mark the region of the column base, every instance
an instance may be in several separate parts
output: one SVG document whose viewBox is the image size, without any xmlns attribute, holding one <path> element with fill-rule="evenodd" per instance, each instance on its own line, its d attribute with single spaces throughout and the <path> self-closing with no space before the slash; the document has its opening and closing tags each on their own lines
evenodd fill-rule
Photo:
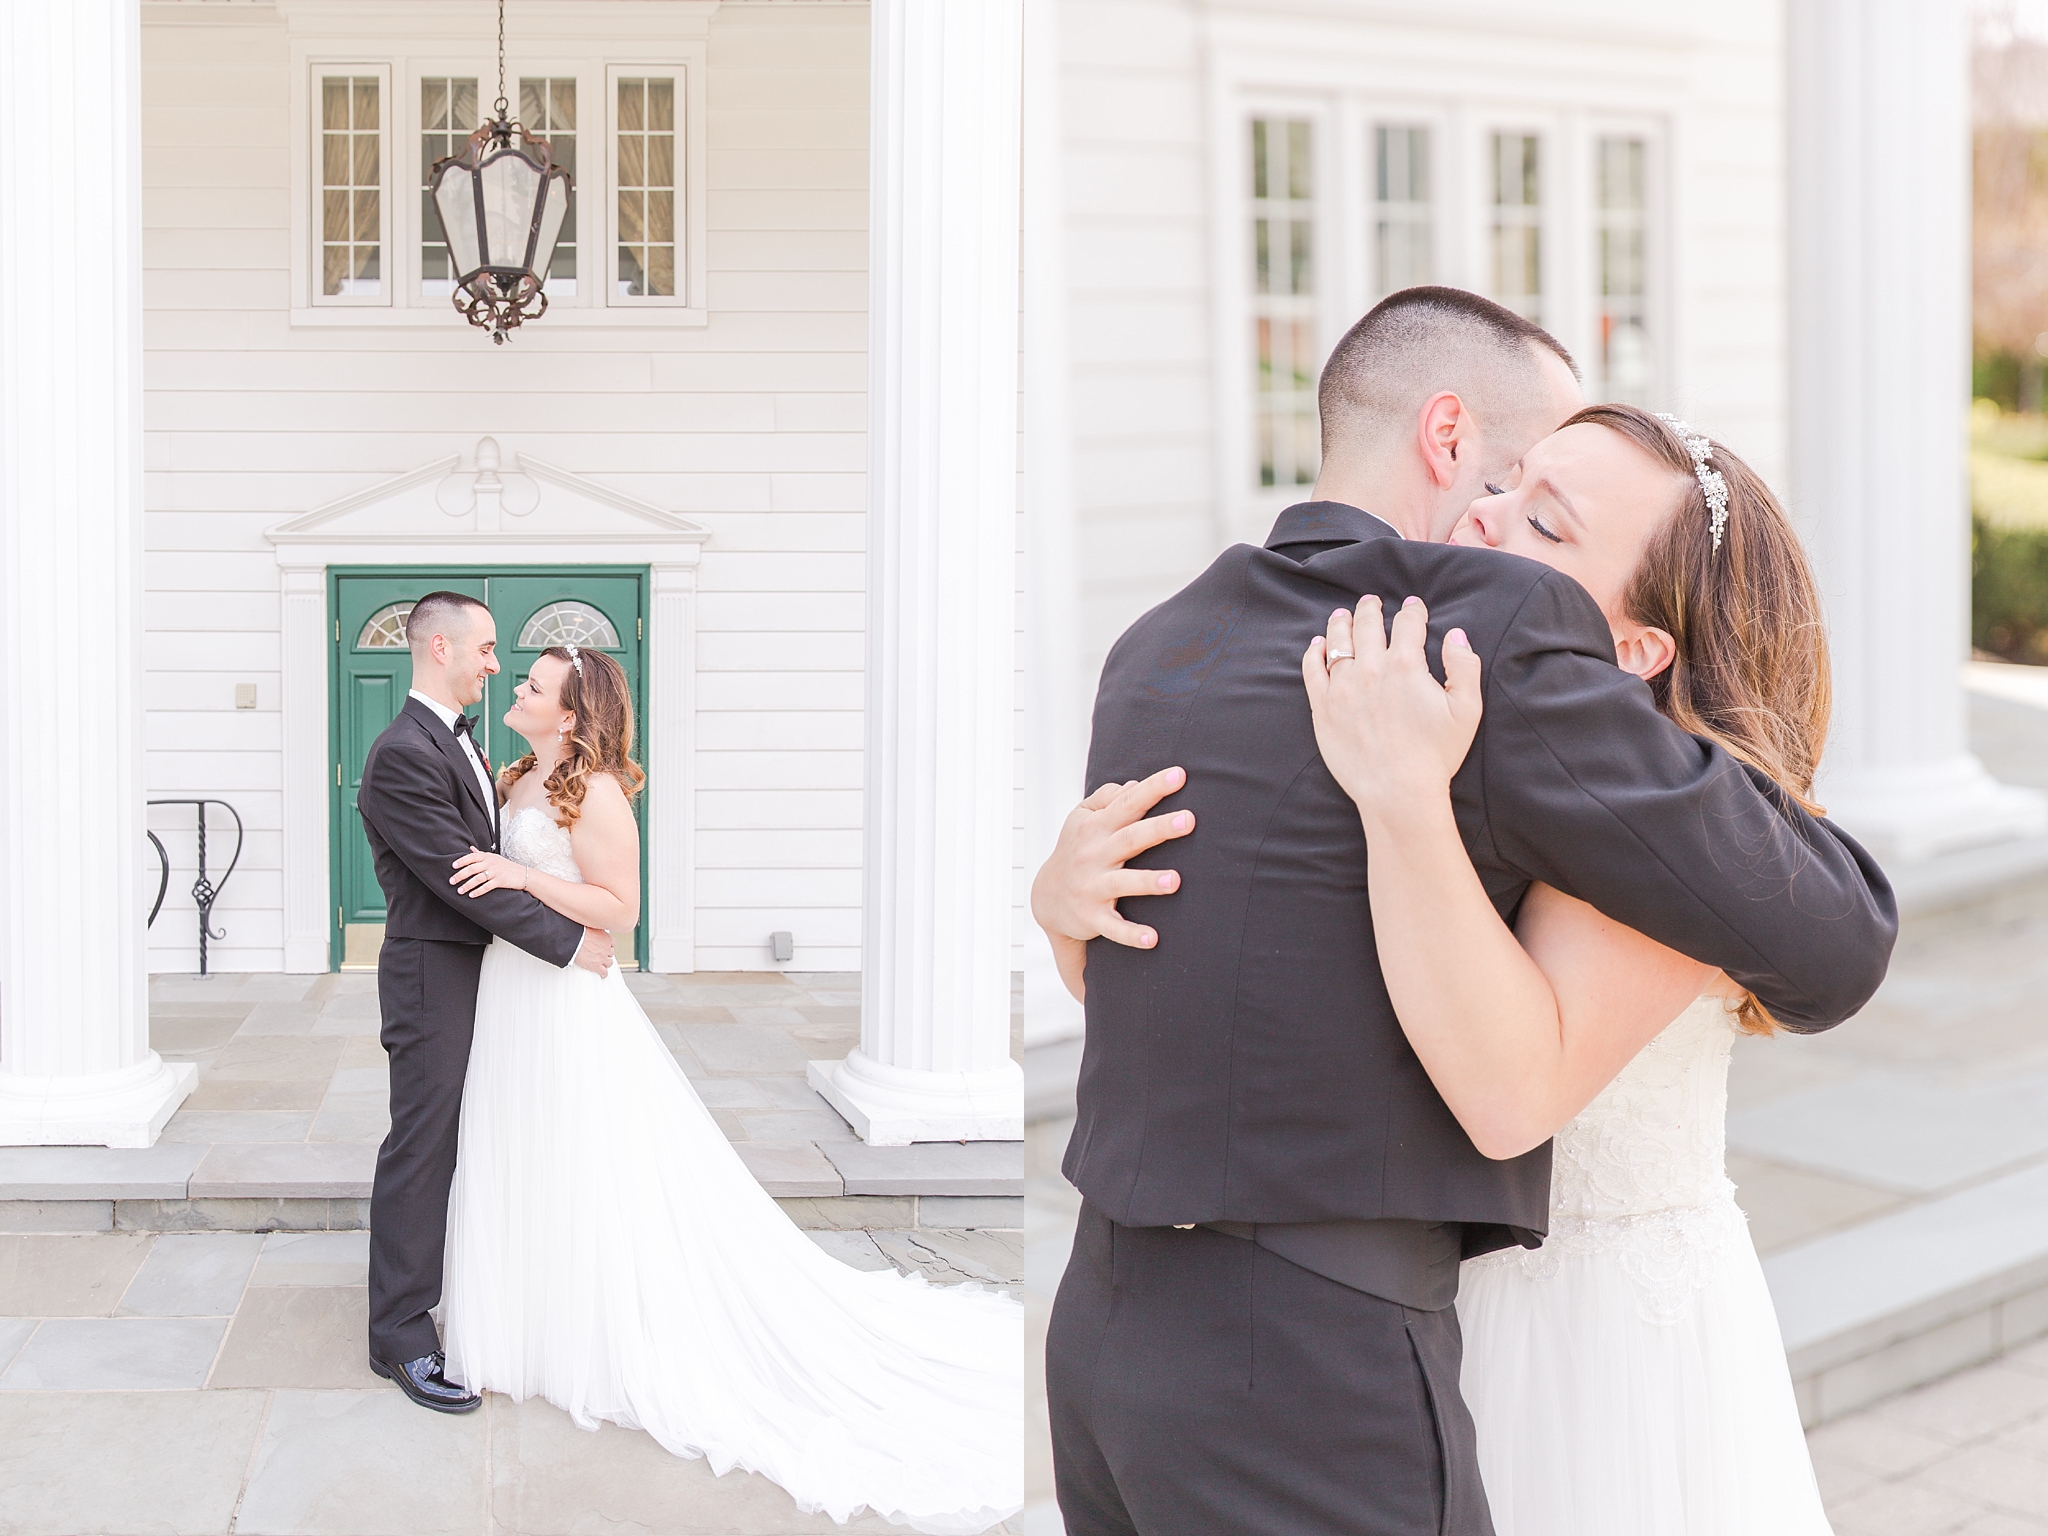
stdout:
<svg viewBox="0 0 2048 1536">
<path fill-rule="evenodd" d="M 2048 797 L 2035 790 L 2005 785 L 1993 779 L 1973 755 L 1962 754 L 1948 760 L 1913 767 L 1861 771 L 1824 779 L 1816 791 L 1831 819 L 1859 838 L 1881 862 L 1918 863 L 1955 851 L 2041 835 L 2048 830 Z"/>
<path fill-rule="evenodd" d="M 165 1062 L 152 1050 L 142 1062 L 117 1072 L 75 1076 L 29 1077 L 0 1073 L 0 1146 L 99 1146 L 111 1148 L 144 1148 L 154 1145 L 163 1127 L 196 1086 L 197 1065 L 187 1062 Z"/>
<path fill-rule="evenodd" d="M 810 1061 L 807 1075 L 809 1083 L 870 1146 L 902 1146 L 921 1141 L 962 1141 L 1021 1140 L 1023 1136 L 1023 1073 L 1015 1061 L 1006 1061 L 999 1070 L 983 1073 L 946 1073 L 896 1068 L 877 1062 L 857 1049 L 841 1062 Z"/>
</svg>

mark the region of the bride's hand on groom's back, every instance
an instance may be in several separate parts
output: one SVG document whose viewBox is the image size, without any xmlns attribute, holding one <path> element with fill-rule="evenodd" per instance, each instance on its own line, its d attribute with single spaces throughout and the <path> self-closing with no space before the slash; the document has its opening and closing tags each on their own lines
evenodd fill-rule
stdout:
<svg viewBox="0 0 2048 1536">
<path fill-rule="evenodd" d="M 1315 636 L 1303 658 L 1303 675 L 1311 706 L 1318 748 L 1332 775 L 1358 805 L 1367 822 L 1442 801 L 1447 786 L 1468 753 L 1482 714 L 1480 663 L 1461 629 L 1448 632 L 1441 651 L 1447 679 L 1440 685 L 1429 669 L 1425 652 L 1428 612 L 1421 600 L 1410 597 L 1394 619 L 1390 637 L 1383 623 L 1379 597 L 1367 594 L 1354 613 L 1341 609 L 1332 614 L 1326 636 Z"/>
<path fill-rule="evenodd" d="M 1125 920 L 1115 905 L 1123 897 L 1167 895 L 1179 888 L 1177 871 L 1124 868 L 1127 861 L 1142 852 L 1193 830 L 1195 815 L 1186 809 L 1147 819 L 1146 814 L 1164 797 L 1184 787 L 1185 771 L 1171 766 L 1143 780 L 1101 786 L 1067 816 L 1052 854 L 1035 877 L 1031 893 L 1032 916 L 1055 939 L 1084 941 L 1100 936 L 1130 947 L 1151 948 L 1158 942 L 1154 929 Z"/>
</svg>

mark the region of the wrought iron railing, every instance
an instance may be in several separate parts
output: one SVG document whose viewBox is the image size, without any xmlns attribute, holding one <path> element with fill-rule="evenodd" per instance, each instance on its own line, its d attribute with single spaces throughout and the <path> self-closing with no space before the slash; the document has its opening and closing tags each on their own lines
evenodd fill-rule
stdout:
<svg viewBox="0 0 2048 1536">
<path fill-rule="evenodd" d="M 147 801 L 148 806 L 189 805 L 196 809 L 196 876 L 191 892 L 198 914 L 199 975 L 208 975 L 208 941 L 224 939 L 227 931 L 212 932 L 210 928 L 210 913 L 238 863 L 245 839 L 242 820 L 233 805 L 223 800 L 201 798 L 197 799 L 164 799 Z M 206 809 L 207 805 L 220 805 L 234 819 L 237 841 L 228 866 L 216 882 L 208 876 L 208 833 Z M 147 923 L 153 924 L 162 907 L 169 880 L 170 860 L 162 842 L 153 831 L 146 834 L 155 846 L 160 862 L 159 889 Z"/>
</svg>

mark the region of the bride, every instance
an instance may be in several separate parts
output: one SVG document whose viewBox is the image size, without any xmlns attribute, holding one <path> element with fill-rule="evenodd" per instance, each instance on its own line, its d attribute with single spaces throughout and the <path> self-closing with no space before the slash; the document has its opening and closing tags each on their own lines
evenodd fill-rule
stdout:
<svg viewBox="0 0 2048 1536">
<path fill-rule="evenodd" d="M 845 1521 L 862 1509 L 935 1536 L 981 1532 L 1021 1507 L 1022 1308 L 1008 1297 L 970 1285 L 942 1288 L 890 1271 L 863 1273 L 834 1260 L 791 1224 L 740 1161 L 615 968 L 605 977 L 551 967 L 510 945 L 491 944 L 484 959 L 449 1213 L 442 1318 L 449 1376 L 473 1389 L 547 1398 L 586 1430 L 603 1420 L 643 1429 L 670 1452 L 759 1473 L 781 1485 L 802 1509 Z M 639 920 L 639 845 L 630 799 L 645 777 L 629 757 L 634 723 L 625 673 L 611 657 L 567 645 L 537 657 L 504 720 L 533 750 L 500 774 L 505 856 L 471 850 L 453 876 L 465 894 L 520 888 L 577 922 L 623 932 Z"/>
<path fill-rule="evenodd" d="M 1386 634 L 1378 600 L 1369 596 L 1313 640 L 1303 663 L 1322 758 L 1359 807 L 1368 843 L 1367 879 L 1381 967 L 1403 1030 L 1445 1102 L 1483 1154 L 1513 1158 L 1555 1136 L 1549 1234 L 1541 1249 L 1492 1253 L 1465 1263 L 1456 1310 L 1466 1339 L 1461 1387 L 1477 1427 L 1479 1465 L 1498 1536 L 1825 1536 L 1829 1530 L 1807 1454 L 1772 1303 L 1723 1163 L 1726 1075 L 1735 1036 L 1777 1028 L 1755 1000 L 1720 976 L 1546 885 L 1532 885 L 1508 928 L 1481 887 L 1452 816 L 1448 785 L 1471 745 L 1482 705 L 1480 662 L 1457 630 L 1441 646 L 1449 683 L 1440 686 L 1425 665 L 1426 608 L 1411 598 Z M 1536 559 L 1579 580 L 1609 619 L 1620 667 L 1646 680 L 1661 710 L 1693 734 L 1712 740 L 1808 810 L 1829 708 L 1828 668 L 1816 589 L 1795 533 L 1765 484 L 1725 447 L 1628 405 L 1584 408 L 1469 509 L 1449 539 Z M 1193 815 L 1183 812 L 1127 827 L 1069 879 L 1129 896 L 1179 888 L 1173 871 L 1130 871 L 1105 885 L 1109 863 L 1192 830 Z M 1133 818 L 1182 783 L 1175 769 L 1138 785 L 1106 786 L 1085 804 Z M 1054 937 L 1063 974 L 1082 991 L 1085 945 Z M 1104 936 L 1146 947 L 1150 930 L 1105 923 Z"/>
</svg>

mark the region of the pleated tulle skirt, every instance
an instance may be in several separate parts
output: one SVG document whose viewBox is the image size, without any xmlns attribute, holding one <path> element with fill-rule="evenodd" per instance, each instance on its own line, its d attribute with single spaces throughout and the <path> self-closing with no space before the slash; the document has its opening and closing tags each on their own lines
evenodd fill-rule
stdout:
<svg viewBox="0 0 2048 1536">
<path fill-rule="evenodd" d="M 1465 1344 L 1462 1388 L 1477 1427 L 1480 1466 L 1498 1536 L 1829 1536 L 1795 1401 L 1775 1312 L 1743 1217 L 1730 1200 L 1724 1206 L 1608 1221 L 1565 1221 L 1540 1251 L 1487 1256 L 1464 1265 L 1458 1308 Z"/>
<path fill-rule="evenodd" d="M 675 1455 L 706 1457 L 718 1474 L 736 1467 L 773 1479 L 805 1510 L 846 1520 L 864 1509 L 935 1536 L 982 1532 L 1022 1506 L 1022 1306 L 977 1286 L 933 1287 L 920 1277 L 856 1270 L 828 1256 L 789 1221 L 741 1163 L 616 970 L 603 981 L 578 969 L 558 970 L 501 941 L 486 951 L 462 1113 L 459 1162 L 451 1199 L 442 1315 L 449 1376 L 476 1389 L 548 1400 L 590 1430 L 601 1420 L 644 1430 Z"/>
</svg>

